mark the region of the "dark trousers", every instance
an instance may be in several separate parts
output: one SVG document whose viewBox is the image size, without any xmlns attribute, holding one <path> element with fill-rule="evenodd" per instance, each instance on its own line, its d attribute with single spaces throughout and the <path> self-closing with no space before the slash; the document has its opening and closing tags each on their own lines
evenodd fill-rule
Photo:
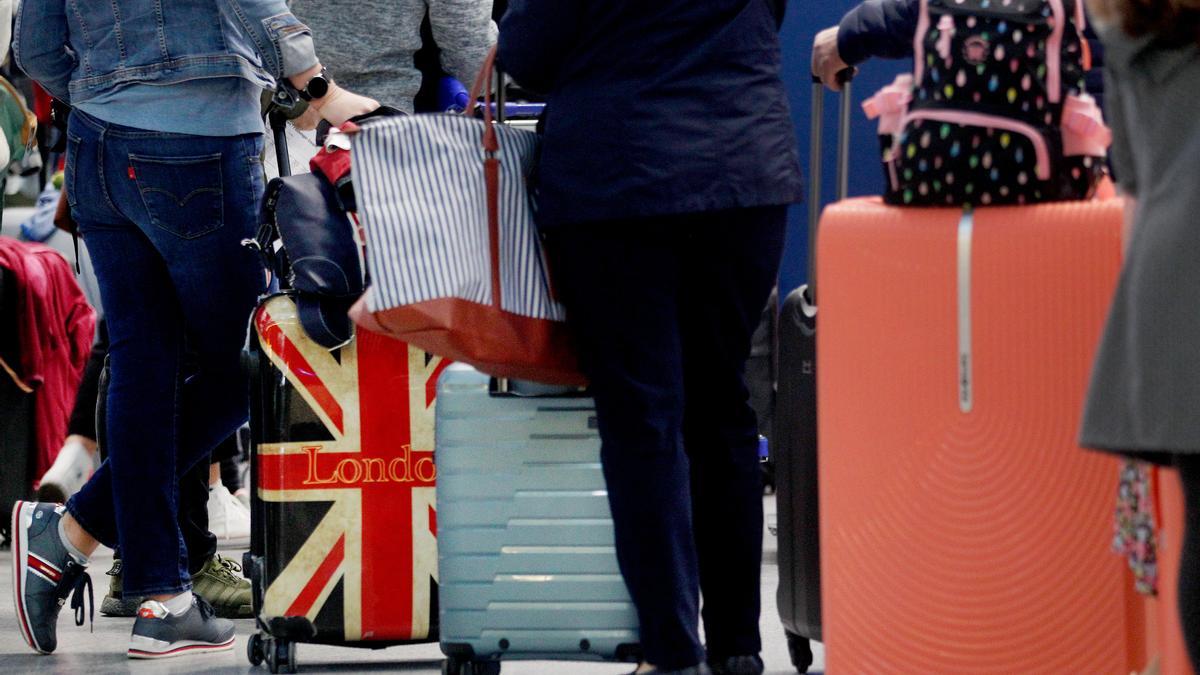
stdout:
<svg viewBox="0 0 1200 675">
<path fill-rule="evenodd" d="M 207 504 L 209 479 L 209 464 L 201 462 L 179 478 L 178 525 L 187 551 L 189 572 L 194 575 L 199 572 L 207 560 L 217 552 L 216 537 L 209 532 Z M 107 394 L 106 387 L 101 387 L 101 378 L 109 348 L 106 324 L 102 319 L 98 326 L 99 337 L 90 354 L 77 393 L 68 428 L 68 435 L 77 435 L 99 441 L 101 436 L 97 420 L 103 413 L 105 406 L 97 404 L 101 397 Z"/>
<path fill-rule="evenodd" d="M 619 564 L 639 614 L 645 659 L 665 670 L 697 665 L 706 655 L 698 636 L 699 593 L 703 592 L 708 657 L 758 654 L 763 513 L 756 422 L 743 376 L 751 338 L 776 278 L 784 239 L 786 207 L 770 207 L 562 227 L 549 233 L 548 243 L 559 292 L 565 303 L 597 406 L 603 463 L 613 515 Z"/>
<path fill-rule="evenodd" d="M 206 477 L 210 452 L 247 420 L 249 405 L 248 384 L 239 362 L 248 322 L 263 281 L 257 259 L 239 243 L 255 231 L 263 188 L 260 136 L 202 137 L 146 131 L 105 123 L 76 110 L 70 121 L 66 183 L 73 213 L 90 252 L 104 302 L 109 333 L 111 370 L 107 398 L 107 460 L 66 507 L 92 536 L 110 546 L 121 545 L 126 596 L 174 594 L 191 588 L 191 561 L 179 527 L 180 480 L 193 470 Z"/>
<path fill-rule="evenodd" d="M 108 349 L 108 339 L 106 323 L 102 318 L 97 327 L 98 338 L 92 348 L 81 379 L 67 429 L 68 435 L 79 435 L 95 441 L 99 438 L 96 425 L 98 411 L 99 385 Z"/>
<path fill-rule="evenodd" d="M 1185 531 L 1179 579 L 1179 601 L 1183 634 L 1193 667 L 1200 673 L 1200 455 L 1179 456 L 1177 462 L 1186 499 Z"/>
</svg>

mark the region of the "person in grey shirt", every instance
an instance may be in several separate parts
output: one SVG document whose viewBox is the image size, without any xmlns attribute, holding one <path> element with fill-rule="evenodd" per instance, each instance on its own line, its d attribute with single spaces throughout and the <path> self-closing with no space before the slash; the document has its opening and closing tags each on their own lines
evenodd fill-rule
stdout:
<svg viewBox="0 0 1200 675">
<path fill-rule="evenodd" d="M 1106 110 L 1113 131 L 1112 162 L 1118 184 L 1126 196 L 1126 248 L 1122 271 L 1094 367 L 1080 433 L 1081 445 L 1150 463 L 1173 466 L 1178 472 L 1185 498 L 1184 538 L 1169 545 L 1180 555 L 1177 595 L 1183 637 L 1193 666 L 1200 670 L 1200 415 L 1200 267 L 1200 193 L 1196 189 L 1200 168 L 1200 118 L 1197 114 L 1196 93 L 1200 88 L 1200 8 L 1194 0 L 1089 0 L 1105 48 Z"/>
<path fill-rule="evenodd" d="M 322 0 L 290 0 L 292 12 L 313 29 L 317 49 L 332 76 L 339 84 L 406 112 L 413 112 L 413 100 L 422 85 L 422 75 L 414 64 L 414 55 L 422 46 L 421 25 L 428 11 L 434 38 L 442 50 L 442 65 L 447 73 L 468 85 L 474 80 L 489 50 L 497 38 L 497 29 L 492 20 L 492 0 L 361 0 L 348 12 L 344 4 Z"/>
</svg>

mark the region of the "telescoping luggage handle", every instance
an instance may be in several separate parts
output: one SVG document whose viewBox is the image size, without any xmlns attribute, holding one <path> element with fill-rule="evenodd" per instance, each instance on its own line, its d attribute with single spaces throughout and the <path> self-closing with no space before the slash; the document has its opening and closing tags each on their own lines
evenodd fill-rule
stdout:
<svg viewBox="0 0 1200 675">
<path fill-rule="evenodd" d="M 302 102 L 281 85 L 272 96 L 266 111 L 267 124 L 273 135 L 279 177 L 291 176 L 291 167 L 286 134 L 286 126 L 289 119 L 296 119 L 304 110 Z M 281 273 L 276 264 L 278 260 L 276 256 L 275 243 L 279 238 L 274 225 L 269 218 L 262 217 L 255 237 L 243 239 L 241 245 L 257 253 L 265 269 L 269 271 L 273 278 L 278 278 Z"/>
<path fill-rule="evenodd" d="M 806 289 L 806 299 L 814 311 L 817 305 L 816 283 L 818 227 L 822 208 L 821 194 L 822 176 L 824 99 L 826 89 L 821 79 L 814 74 L 812 90 L 808 212 L 808 281 Z M 842 87 L 839 120 L 837 163 L 837 197 L 839 201 L 847 198 L 849 190 L 849 171 L 850 133 L 853 98 L 850 85 L 856 70 L 849 68 L 837 74 Z"/>
</svg>

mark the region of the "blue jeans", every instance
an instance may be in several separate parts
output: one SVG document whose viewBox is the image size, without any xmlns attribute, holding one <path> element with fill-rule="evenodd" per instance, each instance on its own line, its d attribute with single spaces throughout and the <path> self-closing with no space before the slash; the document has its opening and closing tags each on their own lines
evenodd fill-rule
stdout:
<svg viewBox="0 0 1200 675">
<path fill-rule="evenodd" d="M 262 136 L 204 137 L 145 131 L 106 123 L 76 110 L 69 124 L 66 182 L 70 205 L 92 258 L 106 312 L 110 341 L 110 379 L 107 403 L 107 460 L 66 508 L 96 540 L 123 551 L 123 590 L 127 597 L 178 593 L 191 588 L 187 552 L 177 522 L 178 478 L 201 461 L 249 417 L 248 383 L 239 363 L 249 320 L 264 279 L 255 255 L 240 245 L 242 239 L 253 235 L 264 185 L 260 160 Z"/>
</svg>

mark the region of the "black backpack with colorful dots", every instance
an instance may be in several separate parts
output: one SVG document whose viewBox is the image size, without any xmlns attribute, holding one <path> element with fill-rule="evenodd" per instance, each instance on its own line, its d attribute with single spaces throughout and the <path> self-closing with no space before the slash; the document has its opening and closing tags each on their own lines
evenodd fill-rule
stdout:
<svg viewBox="0 0 1200 675">
<path fill-rule="evenodd" d="M 1082 34 L 1085 23 L 1081 0 L 922 0 L 915 42 L 915 72 L 883 90 L 864 105 L 869 115 L 880 117 L 889 204 L 979 206 L 1090 198 L 1103 172 L 1110 135 L 1093 100 L 1084 93 L 1084 78 L 1091 61 Z"/>
</svg>

